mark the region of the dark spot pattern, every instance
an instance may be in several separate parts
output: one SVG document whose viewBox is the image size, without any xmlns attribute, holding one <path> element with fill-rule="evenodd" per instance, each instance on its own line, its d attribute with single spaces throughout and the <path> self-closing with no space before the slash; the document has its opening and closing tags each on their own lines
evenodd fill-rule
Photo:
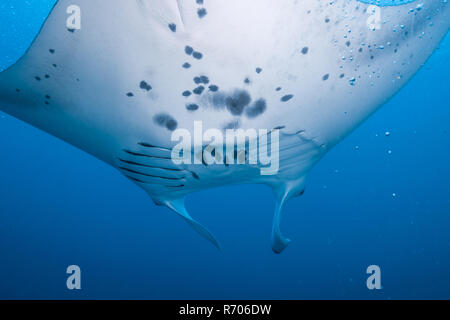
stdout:
<svg viewBox="0 0 450 320">
<path fill-rule="evenodd" d="M 143 80 L 144 81 L 141 81 L 139 86 L 140 88 L 141 89 L 147 91 L 148 91 L 152 90 L 152 86 L 147 83 L 147 82 Z"/>
<path fill-rule="evenodd" d="M 187 97 L 191 96 L 192 93 L 188 90 L 185 91 L 181 94 L 185 97 Z"/>
<path fill-rule="evenodd" d="M 185 49 L 185 53 L 188 55 L 192 55 L 194 51 L 194 49 L 192 47 L 188 46 L 186 46 Z"/>
<path fill-rule="evenodd" d="M 166 124 L 166 128 L 171 131 L 173 131 L 177 128 L 178 124 L 176 120 L 172 119 L 170 119 Z"/>
<path fill-rule="evenodd" d="M 267 107 L 266 101 L 263 99 L 259 99 L 250 107 L 245 109 L 246 116 L 249 118 L 254 118 L 262 114 L 266 111 Z"/>
<path fill-rule="evenodd" d="M 196 104 L 188 104 L 187 106 L 186 104 L 186 109 L 189 111 L 195 111 L 199 109 L 199 106 Z"/>
<path fill-rule="evenodd" d="M 198 16 L 200 19 L 204 18 L 207 14 L 207 10 L 204 8 L 199 8 L 197 12 Z"/>
<path fill-rule="evenodd" d="M 286 102 L 290 100 L 294 97 L 292 94 L 288 94 L 290 95 L 286 95 L 281 98 L 282 103 L 283 102 Z"/>
<path fill-rule="evenodd" d="M 262 72 L 262 68 L 258 68 L 260 67 L 256 68 L 256 73 L 260 74 Z"/>
<path fill-rule="evenodd" d="M 305 55 L 308 53 L 309 49 L 308 47 L 304 47 L 301 51 L 302 54 Z"/>
<path fill-rule="evenodd" d="M 175 33 L 177 29 L 177 28 L 176 24 L 172 23 L 171 22 L 168 26 L 171 31 Z"/>
<path fill-rule="evenodd" d="M 44 77 L 47 79 L 51 78 L 50 77 L 50 75 L 46 74 Z"/>
<path fill-rule="evenodd" d="M 216 85 L 211 85 L 210 87 L 209 85 L 209 90 L 212 92 L 217 92 L 219 89 L 220 88 Z"/>
<path fill-rule="evenodd" d="M 204 86 L 200 86 L 196 88 L 193 90 L 193 93 L 197 95 L 201 95 L 203 92 L 205 88 Z"/>
<path fill-rule="evenodd" d="M 205 85 L 209 84 L 210 81 L 208 77 L 206 76 L 198 76 L 200 77 L 196 77 L 193 79 L 195 84 L 205 84 Z"/>
<path fill-rule="evenodd" d="M 325 81 L 329 79 L 329 74 L 327 74 L 323 76 L 322 79 L 324 81 Z"/>
<path fill-rule="evenodd" d="M 195 51 L 192 53 L 192 54 L 195 59 L 200 60 L 203 58 L 203 54 L 199 52 Z"/>
<path fill-rule="evenodd" d="M 191 64 L 187 62 L 183 64 L 182 67 L 186 69 L 187 69 L 191 68 Z"/>
<path fill-rule="evenodd" d="M 49 52 L 52 54 L 56 53 L 55 52 L 55 50 L 53 49 L 49 49 Z"/>
<path fill-rule="evenodd" d="M 174 131 L 177 128 L 178 124 L 176 120 L 171 116 L 170 115 L 165 113 L 161 113 L 154 116 L 154 119 L 153 119 L 156 124 L 162 127 L 164 127 L 170 131 Z"/>
<path fill-rule="evenodd" d="M 127 92 L 129 93 L 125 94 L 129 97 L 133 97 L 135 95 L 131 92 Z"/>
<path fill-rule="evenodd" d="M 233 94 L 226 98 L 225 103 L 228 111 L 233 115 L 241 115 L 243 112 L 245 107 L 251 102 L 251 98 L 248 92 L 243 90 L 236 90 Z"/>
<path fill-rule="evenodd" d="M 38 75 L 37 77 L 36 75 L 35 80 L 40 81 L 41 81 L 41 79 Z"/>
</svg>

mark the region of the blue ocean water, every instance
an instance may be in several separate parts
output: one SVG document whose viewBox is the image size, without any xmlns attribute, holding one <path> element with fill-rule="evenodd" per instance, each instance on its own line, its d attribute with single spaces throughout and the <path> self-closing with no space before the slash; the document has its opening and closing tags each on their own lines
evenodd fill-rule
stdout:
<svg viewBox="0 0 450 320">
<path fill-rule="evenodd" d="M 219 252 L 167 209 L 156 207 L 146 194 L 110 167 L 79 150 L 8 115 L 0 113 L 0 298 L 113 299 L 352 299 L 450 299 L 450 140 L 449 129 L 450 109 L 448 83 L 450 71 L 450 39 L 448 35 L 440 47 L 413 79 L 378 112 L 335 148 L 312 170 L 305 196 L 288 202 L 283 223 L 283 232 L 295 241 L 282 255 L 274 255 L 270 248 L 270 235 L 274 201 L 270 190 L 262 186 L 234 186 L 205 191 L 188 197 L 188 210 L 213 231 L 222 244 L 223 252 Z M 54 0 L 25 1 L 3 0 L 0 6 L 0 70 L 11 64 L 26 50 L 52 6 Z M 66 287 L 66 268 L 74 263 L 82 269 L 82 291 L 69 291 Z M 373 264 L 381 266 L 382 290 L 369 291 L 366 286 L 366 268 Z"/>
</svg>

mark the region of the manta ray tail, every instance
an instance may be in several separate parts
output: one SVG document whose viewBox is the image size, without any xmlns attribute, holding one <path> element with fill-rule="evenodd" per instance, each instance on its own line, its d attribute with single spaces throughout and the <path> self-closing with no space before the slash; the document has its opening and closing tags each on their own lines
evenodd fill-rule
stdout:
<svg viewBox="0 0 450 320">
<path fill-rule="evenodd" d="M 199 223 L 190 216 L 185 207 L 185 199 L 183 198 L 173 200 L 168 200 L 163 203 L 175 212 L 185 220 L 190 226 L 192 228 L 203 237 L 212 243 L 217 249 L 221 250 L 220 244 L 215 238 L 212 233 Z"/>
<path fill-rule="evenodd" d="M 276 198 L 276 203 L 275 212 L 273 220 L 272 235 L 272 250 L 278 254 L 282 253 L 289 244 L 292 241 L 282 235 L 280 227 L 282 211 L 285 204 L 288 200 L 292 198 L 297 196 L 301 196 L 304 192 L 305 184 L 305 178 L 295 181 L 291 181 L 281 186 L 272 187 Z"/>
</svg>

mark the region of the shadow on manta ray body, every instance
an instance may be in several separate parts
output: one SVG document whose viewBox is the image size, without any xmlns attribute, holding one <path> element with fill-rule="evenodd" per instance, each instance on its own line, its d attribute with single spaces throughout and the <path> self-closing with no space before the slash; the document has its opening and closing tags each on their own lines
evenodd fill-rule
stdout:
<svg viewBox="0 0 450 320">
<path fill-rule="evenodd" d="M 281 210 L 288 199 L 303 194 L 307 173 L 328 151 L 374 112 L 409 80 L 432 53 L 448 30 L 450 23 L 450 12 L 447 1 L 429 0 L 419 4 L 413 1 L 399 1 L 397 6 L 388 6 L 394 2 L 345 0 L 329 1 L 322 0 L 286 1 L 260 0 L 141 0 L 125 1 L 59 0 L 29 50 L 16 64 L 0 74 L 0 109 L 74 145 L 113 166 L 146 191 L 157 204 L 167 206 L 186 220 L 191 227 L 219 248 L 218 242 L 208 230 L 192 218 L 185 208 L 184 197 L 190 193 L 221 185 L 245 183 L 262 183 L 271 187 L 277 200 L 272 233 L 272 248 L 275 253 L 281 253 L 290 241 L 280 233 Z M 201 121 L 204 130 L 251 129 L 279 132 L 279 153 L 274 159 L 280 164 L 276 175 L 262 175 L 260 165 L 175 164 L 171 155 L 176 144 L 171 137 L 179 128 L 193 133 L 195 123 Z M 81 29 L 67 29 L 67 8 L 73 4 L 80 8 Z M 194 147 L 203 147 L 194 141 Z"/>
</svg>

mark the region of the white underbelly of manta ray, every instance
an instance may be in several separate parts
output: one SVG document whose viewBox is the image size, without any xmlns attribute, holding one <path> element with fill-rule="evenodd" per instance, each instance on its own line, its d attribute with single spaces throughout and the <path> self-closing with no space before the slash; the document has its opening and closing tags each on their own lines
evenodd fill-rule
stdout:
<svg viewBox="0 0 450 320">
<path fill-rule="evenodd" d="M 272 247 L 276 253 L 282 252 L 289 242 L 280 232 L 280 215 L 285 201 L 303 193 L 308 172 L 324 154 L 370 115 L 411 78 L 437 46 L 450 27 L 450 13 L 447 1 L 438 0 L 418 1 L 294 0 L 59 0 L 38 36 L 26 54 L 13 66 L 0 74 L 0 109 L 82 149 L 112 165 L 146 191 L 157 204 L 166 205 L 180 215 L 197 231 L 218 247 L 218 243 L 210 232 L 193 219 L 184 208 L 184 197 L 190 193 L 224 184 L 261 183 L 272 187 L 277 201 L 273 226 Z M 259 146 L 274 147 L 273 136 L 279 135 L 277 150 L 271 152 L 271 161 L 277 163 L 275 174 L 262 174 L 263 166 L 258 163 L 230 164 L 225 152 L 213 155 L 226 163 L 210 164 L 201 159 L 207 143 L 194 137 L 199 123 L 203 132 L 213 129 L 225 136 L 227 128 L 267 133 L 258 137 Z M 193 163 L 173 161 L 173 149 L 179 143 L 172 136 L 178 132 L 191 133 L 193 151 L 188 154 Z M 68 6 L 79 7 L 80 29 L 67 29 Z M 242 161 L 247 162 L 253 139 L 249 139 Z M 232 150 L 231 161 L 241 156 Z M 384 3 L 401 5 L 375 7 Z"/>
</svg>

